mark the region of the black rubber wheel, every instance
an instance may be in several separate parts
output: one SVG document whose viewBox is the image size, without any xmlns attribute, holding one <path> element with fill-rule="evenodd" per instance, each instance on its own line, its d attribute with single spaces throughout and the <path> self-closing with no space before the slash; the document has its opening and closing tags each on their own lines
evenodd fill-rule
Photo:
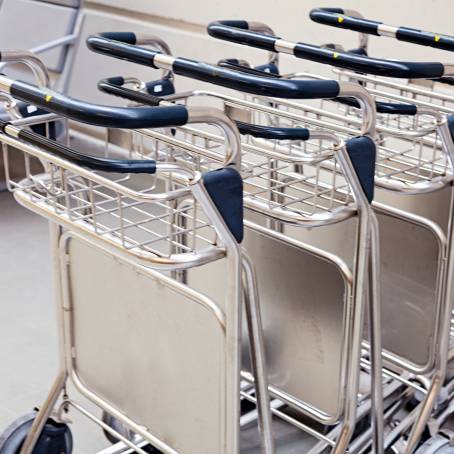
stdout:
<svg viewBox="0 0 454 454">
<path fill-rule="evenodd" d="M 110 427 L 129 440 L 132 440 L 134 434 L 127 428 L 118 420 L 109 414 L 103 411 L 102 417 L 102 421 Z M 105 436 L 110 443 L 115 444 L 121 441 L 108 431 L 103 429 L 103 432 Z"/>
<path fill-rule="evenodd" d="M 420 446 L 414 454 L 454 454 L 454 446 L 449 444 L 449 440 L 441 435 L 435 435 Z"/>
<path fill-rule="evenodd" d="M 119 420 L 107 413 L 103 411 L 102 417 L 102 421 L 110 427 L 118 432 L 127 439 L 131 441 L 133 440 L 134 436 L 133 432 L 124 426 Z M 151 445 L 146 445 L 141 447 L 141 449 L 148 453 L 153 454 L 163 454 Z M 106 430 L 102 430 L 105 436 L 112 444 L 115 444 L 120 441 L 120 440 Z"/>
<path fill-rule="evenodd" d="M 49 419 L 45 425 L 32 454 L 71 454 L 73 446 L 73 441 L 71 432 L 68 425 Z M 36 412 L 31 412 L 15 420 L 0 436 L 0 454 L 18 454 L 22 446 L 36 416 Z"/>
</svg>

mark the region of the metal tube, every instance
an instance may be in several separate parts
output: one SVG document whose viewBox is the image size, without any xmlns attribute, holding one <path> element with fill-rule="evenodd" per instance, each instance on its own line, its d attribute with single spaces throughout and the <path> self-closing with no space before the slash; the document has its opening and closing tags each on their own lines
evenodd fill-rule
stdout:
<svg viewBox="0 0 454 454">
<path fill-rule="evenodd" d="M 17 50 L 3 50 L 1 53 L 1 58 L 2 62 L 9 63 L 22 63 L 29 67 L 33 72 L 36 78 L 39 85 L 47 87 L 50 87 L 50 79 L 49 74 L 47 68 L 43 62 L 36 55 L 29 51 Z"/>
<path fill-rule="evenodd" d="M 337 154 L 342 170 L 350 184 L 358 209 L 358 220 L 357 247 L 354 260 L 355 276 L 353 294 L 354 302 L 351 315 L 352 321 L 352 333 L 349 340 L 348 351 L 350 366 L 347 384 L 348 389 L 342 426 L 333 454 L 342 454 L 346 451 L 355 427 L 356 420 L 357 400 L 361 347 L 363 312 L 365 301 L 365 292 L 371 245 L 371 208 L 366 198 L 352 165 L 345 147 L 341 147 Z"/>
<path fill-rule="evenodd" d="M 267 25 L 263 23 L 252 21 L 248 21 L 249 29 L 251 31 L 265 34 L 271 36 L 275 36 L 275 33 L 273 29 Z M 278 52 L 274 52 L 270 51 L 269 56 L 268 64 L 275 64 L 277 67 L 279 64 L 279 54 Z"/>
<path fill-rule="evenodd" d="M 357 99 L 363 112 L 363 122 L 361 131 L 361 135 L 368 135 L 373 138 L 376 133 L 376 110 L 374 98 L 362 87 L 358 84 L 345 82 L 339 82 L 340 88 L 339 96 L 353 97 Z"/>
<path fill-rule="evenodd" d="M 232 165 L 239 171 L 241 170 L 241 140 L 238 130 L 235 125 L 229 117 L 217 109 L 193 107 L 189 107 L 188 110 L 188 123 L 207 123 L 215 125 L 219 127 L 225 135 L 226 143 L 226 149 L 225 166 Z"/>
<path fill-rule="evenodd" d="M 56 402 L 65 385 L 67 377 L 66 370 L 61 370 L 58 374 L 44 403 L 38 412 L 33 422 L 29 432 L 20 451 L 20 454 L 31 454 L 47 421 L 53 410 Z"/>
<path fill-rule="evenodd" d="M 270 402 L 268 390 L 268 382 L 263 335 L 259 302 L 258 285 L 256 278 L 256 274 L 251 261 L 243 249 L 242 257 L 245 289 L 245 307 L 248 329 L 252 368 L 254 376 L 255 387 L 257 398 L 257 406 L 260 432 L 263 452 L 267 454 L 274 454 L 274 444 L 270 408 Z"/>
<path fill-rule="evenodd" d="M 136 45 L 148 45 L 153 47 L 164 54 L 168 55 L 172 55 L 171 49 L 167 43 L 161 38 L 155 35 L 148 34 L 144 33 L 135 33 L 136 37 Z M 174 74 L 172 70 L 162 68 L 162 79 L 168 79 L 172 81 L 174 80 Z"/>
<path fill-rule="evenodd" d="M 371 247 L 369 275 L 370 276 L 369 287 L 370 291 L 369 304 L 369 327 L 371 366 L 372 421 L 373 427 L 373 451 L 377 454 L 383 454 L 384 434 L 384 419 L 382 376 L 382 332 L 381 309 L 380 267 L 379 227 L 377 218 L 374 212 L 370 212 L 371 243 Z"/>
</svg>

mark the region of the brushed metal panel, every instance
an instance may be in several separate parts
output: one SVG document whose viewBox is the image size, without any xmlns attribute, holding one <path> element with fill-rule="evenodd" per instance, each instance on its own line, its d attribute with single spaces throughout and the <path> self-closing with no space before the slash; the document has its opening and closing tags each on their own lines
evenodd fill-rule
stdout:
<svg viewBox="0 0 454 454">
<path fill-rule="evenodd" d="M 415 368 L 430 368 L 438 309 L 437 296 L 438 261 L 440 252 L 438 242 L 432 231 L 424 227 L 386 215 L 379 214 L 381 257 L 382 289 L 383 337 L 384 348 L 390 352 L 413 363 Z"/>
<path fill-rule="evenodd" d="M 70 243 L 70 283 L 73 306 L 74 336 L 77 355 L 76 366 L 78 375 L 89 389 L 102 397 L 180 452 L 209 454 L 223 452 L 223 430 L 225 419 L 225 372 L 226 368 L 224 332 L 219 321 L 202 297 L 190 296 L 156 272 L 140 269 L 73 238 Z"/>
<path fill-rule="evenodd" d="M 336 264 L 316 254 L 308 252 L 302 248 L 265 235 L 247 227 L 243 246 L 254 263 L 257 273 L 264 330 L 265 344 L 270 383 L 279 387 L 287 393 L 296 397 L 330 415 L 336 415 L 339 409 L 339 400 L 342 396 L 341 377 L 345 372 L 341 365 L 346 287 L 343 276 Z M 213 298 L 219 298 L 225 290 L 221 264 L 211 270 L 202 268 L 189 270 L 188 277 L 190 286 L 208 294 Z M 244 340 L 243 365 L 246 369 L 249 362 L 247 346 Z"/>
<path fill-rule="evenodd" d="M 270 383 L 328 414 L 335 415 L 339 410 L 339 399 L 343 394 L 340 377 L 346 372 L 342 370 L 342 343 L 344 327 L 345 282 L 337 266 L 331 262 L 291 245 L 248 229 L 244 245 L 255 264 L 257 270 L 269 373 Z"/>
</svg>

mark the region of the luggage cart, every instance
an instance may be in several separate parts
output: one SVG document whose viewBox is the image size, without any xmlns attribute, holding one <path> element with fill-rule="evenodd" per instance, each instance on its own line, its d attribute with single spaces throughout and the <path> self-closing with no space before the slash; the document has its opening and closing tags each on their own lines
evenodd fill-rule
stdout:
<svg viewBox="0 0 454 454">
<path fill-rule="evenodd" d="M 2 123 L 1 141 L 6 164 L 11 153 L 21 153 L 27 178 L 18 181 L 7 174 L 8 186 L 19 203 L 54 222 L 53 239 L 60 334 L 61 368 L 48 396 L 40 410 L 19 420 L 0 437 L 0 452 L 32 452 L 34 446 L 55 452 L 72 452 L 72 438 L 64 416 L 70 408 L 79 411 L 136 452 L 147 453 L 149 444 L 166 453 L 187 452 L 238 452 L 239 422 L 240 323 L 243 291 L 250 338 L 251 363 L 255 382 L 254 399 L 257 403 L 263 452 L 273 453 L 260 321 L 253 268 L 240 247 L 243 234 L 242 182 L 237 170 L 239 162 L 237 135 L 231 121 L 221 114 L 209 109 L 188 109 L 182 106 L 125 108 L 99 106 L 72 99 L 58 93 L 1 76 L 0 83 L 2 91 L 56 114 L 64 113 L 68 118 L 104 127 L 143 128 L 172 126 L 209 121 L 225 131 L 226 143 L 220 147 L 226 154 L 225 165 L 204 174 L 177 163 L 121 157 L 86 155 L 29 130 L 32 121 L 52 121 L 55 114 Z M 217 301 L 170 277 L 169 272 L 201 266 L 206 270 L 216 262 L 224 262 L 227 292 Z M 69 381 L 87 399 L 129 427 L 136 436 L 131 440 L 114 430 L 72 398 L 66 385 Z M 33 159 L 42 162 L 46 173 L 32 173 L 30 163 Z"/>
<path fill-rule="evenodd" d="M 447 75 L 441 77 L 421 80 L 411 78 L 406 81 L 397 83 L 393 81 L 366 74 L 357 74 L 347 70 L 337 71 L 342 79 L 356 80 L 378 96 L 387 96 L 391 99 L 398 100 L 410 100 L 419 108 L 427 108 L 434 109 L 447 116 L 447 122 L 452 136 L 454 99 L 447 87 L 453 84 L 453 78 Z M 359 12 L 337 8 L 316 8 L 310 12 L 310 18 L 316 22 L 358 32 L 360 44 L 357 51 L 364 55 L 368 55 L 368 34 L 384 36 L 406 42 L 450 51 L 454 50 L 454 41 L 451 36 L 405 27 L 397 27 L 366 19 Z M 451 325 L 450 333 L 448 375 L 443 387 L 444 403 L 438 406 L 437 410 L 429 422 L 430 433 L 432 437 L 417 452 L 448 452 L 450 435 L 451 423 L 449 419 L 451 412 L 453 393 L 452 373 L 449 366 L 454 355 L 453 344 L 453 330 Z M 445 68 L 453 65 L 444 65 Z M 446 426 L 445 432 L 442 425 Z"/>
<path fill-rule="evenodd" d="M 445 344 L 448 330 L 446 323 L 451 304 L 450 287 L 452 269 L 451 252 L 451 224 L 452 204 L 450 200 L 452 172 L 452 139 L 446 119 L 437 111 L 411 105 L 408 99 L 397 101 L 379 96 L 377 100 L 379 142 L 376 181 L 379 187 L 394 190 L 394 195 L 379 191 L 376 200 L 394 208 L 394 215 L 413 224 L 425 220 L 428 230 L 432 230 L 433 238 L 430 249 L 439 256 L 433 262 L 438 271 L 433 275 L 435 279 L 426 288 L 435 289 L 430 293 L 422 294 L 422 288 L 415 292 L 422 280 L 417 269 L 408 264 L 407 282 L 404 291 L 393 283 L 402 270 L 403 262 L 392 249 L 386 250 L 386 244 L 402 243 L 402 238 L 390 240 L 397 235 L 385 226 L 386 221 L 381 222 L 388 238 L 381 237 L 382 252 L 385 263 L 395 263 L 398 268 L 386 267 L 382 272 L 384 287 L 384 345 L 387 351 L 384 358 L 399 366 L 418 374 L 431 376 L 429 390 L 423 402 L 419 416 L 414 411 L 411 418 L 416 421 L 406 452 L 412 452 L 422 432 L 445 374 L 446 360 Z M 295 43 L 249 31 L 247 21 L 223 21 L 210 24 L 209 33 L 215 37 L 256 47 L 281 52 L 351 70 L 398 76 L 427 77 L 430 70 L 449 75 L 450 68 L 446 65 L 379 60 L 351 54 L 347 54 L 302 43 Z M 341 113 L 334 103 L 317 107 L 276 100 L 275 105 L 291 114 L 286 116 L 298 126 L 297 115 L 308 124 L 319 122 L 340 132 L 350 134 L 355 125 L 354 116 L 351 108 Z M 426 345 L 433 344 L 433 350 L 427 362 L 427 352 L 416 348 L 413 332 L 410 327 L 426 324 L 426 330 L 420 340 Z M 402 307 L 402 302 L 412 294 L 422 311 L 420 316 L 402 309 L 401 317 L 396 317 L 396 303 Z M 300 77 L 324 79 L 310 74 L 298 74 L 283 78 L 291 79 Z M 426 312 L 428 301 L 432 301 L 434 312 L 428 318 Z M 339 99 L 343 104 L 352 105 L 351 99 Z M 399 194 L 413 194 L 412 198 L 399 198 Z M 376 205 L 380 212 L 379 219 L 383 221 L 382 206 Z M 446 259 L 449 265 L 443 270 Z M 408 285 L 413 280 L 416 286 Z M 420 219 L 413 218 L 415 213 Z M 421 245 L 414 245 L 421 250 Z M 422 257 L 427 256 L 427 249 Z"/>
<path fill-rule="evenodd" d="M 375 147 L 368 135 L 374 133 L 374 107 L 362 87 L 333 83 L 283 82 L 257 75 L 248 75 L 191 60 L 163 55 L 126 42 L 120 34 L 108 33 L 87 38 L 88 46 L 96 52 L 161 69 L 172 69 L 174 73 L 254 94 L 299 99 L 337 96 L 341 92 L 358 98 L 366 105 L 363 128 L 364 136 L 345 145 L 323 131 L 291 130 L 284 128 L 269 128 L 243 124 L 243 134 L 273 137 L 276 147 L 258 147 L 242 141 L 242 157 L 245 191 L 244 201 L 248 216 L 245 244 L 257 269 L 262 309 L 265 315 L 265 335 L 270 373 L 270 393 L 276 397 L 274 403 L 296 409 L 325 425 L 339 423 L 340 430 L 330 438 L 280 408 L 272 407 L 272 413 L 313 435 L 334 452 L 345 452 L 356 423 L 359 350 L 362 334 L 362 316 L 359 312 L 365 289 L 365 274 L 368 259 L 364 255 L 362 235 L 366 233 L 362 211 L 366 210 L 372 218 L 367 197 L 371 198 L 373 187 L 365 175 L 373 175 Z M 129 89 L 119 77 L 102 80 L 99 85 L 102 90 L 142 104 L 164 105 L 167 101 Z M 342 252 L 329 242 L 329 236 L 340 230 L 347 240 Z M 190 134 L 199 134 L 198 143 L 217 143 L 217 137 L 204 131 L 190 130 Z M 378 367 L 380 386 L 369 388 L 360 399 L 368 400 L 370 414 L 370 394 L 381 388 L 381 371 Z M 374 311 L 377 307 L 377 279 L 372 279 Z M 223 96 L 201 90 L 195 93 L 224 101 Z M 365 172 L 356 177 L 357 166 L 362 157 Z M 316 443 L 299 445 L 296 452 L 311 449 Z M 304 165 L 308 172 L 304 177 L 293 170 Z M 187 95 L 178 94 L 167 98 L 189 100 Z M 376 274 L 378 252 L 375 244 L 373 255 Z M 359 225 L 351 224 L 359 207 Z M 323 227 L 310 232 L 295 227 Z M 197 277 L 195 281 L 205 289 L 208 284 Z M 291 146 L 294 142 L 306 144 L 304 149 Z M 371 313 L 372 324 L 378 323 L 377 314 Z M 323 274 L 330 283 L 325 285 L 319 280 Z M 307 345 L 307 352 L 294 347 L 302 344 Z M 287 140 L 288 146 L 278 146 L 279 140 Z M 380 403 L 374 410 L 382 417 Z M 152 138 L 155 133 L 139 131 Z M 243 378 L 251 381 L 246 369 Z M 379 453 L 380 437 L 376 436 Z M 280 292 L 278 304 L 276 290 Z M 355 158 L 355 141 L 358 153 Z M 352 203 L 357 206 L 352 212 Z M 374 334 L 379 336 L 380 328 Z"/>
</svg>

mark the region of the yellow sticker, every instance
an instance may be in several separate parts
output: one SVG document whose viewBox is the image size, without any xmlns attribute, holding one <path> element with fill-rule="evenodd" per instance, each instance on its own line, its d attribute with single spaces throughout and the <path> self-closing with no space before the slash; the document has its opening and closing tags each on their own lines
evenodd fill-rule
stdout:
<svg viewBox="0 0 454 454">
<path fill-rule="evenodd" d="M 338 19 L 338 23 L 342 23 L 344 20 L 345 19 L 341 16 L 339 16 Z"/>
<path fill-rule="evenodd" d="M 434 38 L 435 42 L 439 42 L 441 38 L 439 35 L 436 35 Z"/>
<path fill-rule="evenodd" d="M 335 52 L 333 54 L 333 58 L 336 59 L 339 57 L 339 53 Z"/>
<path fill-rule="evenodd" d="M 45 97 L 45 101 L 48 102 L 50 102 L 53 97 L 52 95 L 46 95 Z"/>
</svg>

